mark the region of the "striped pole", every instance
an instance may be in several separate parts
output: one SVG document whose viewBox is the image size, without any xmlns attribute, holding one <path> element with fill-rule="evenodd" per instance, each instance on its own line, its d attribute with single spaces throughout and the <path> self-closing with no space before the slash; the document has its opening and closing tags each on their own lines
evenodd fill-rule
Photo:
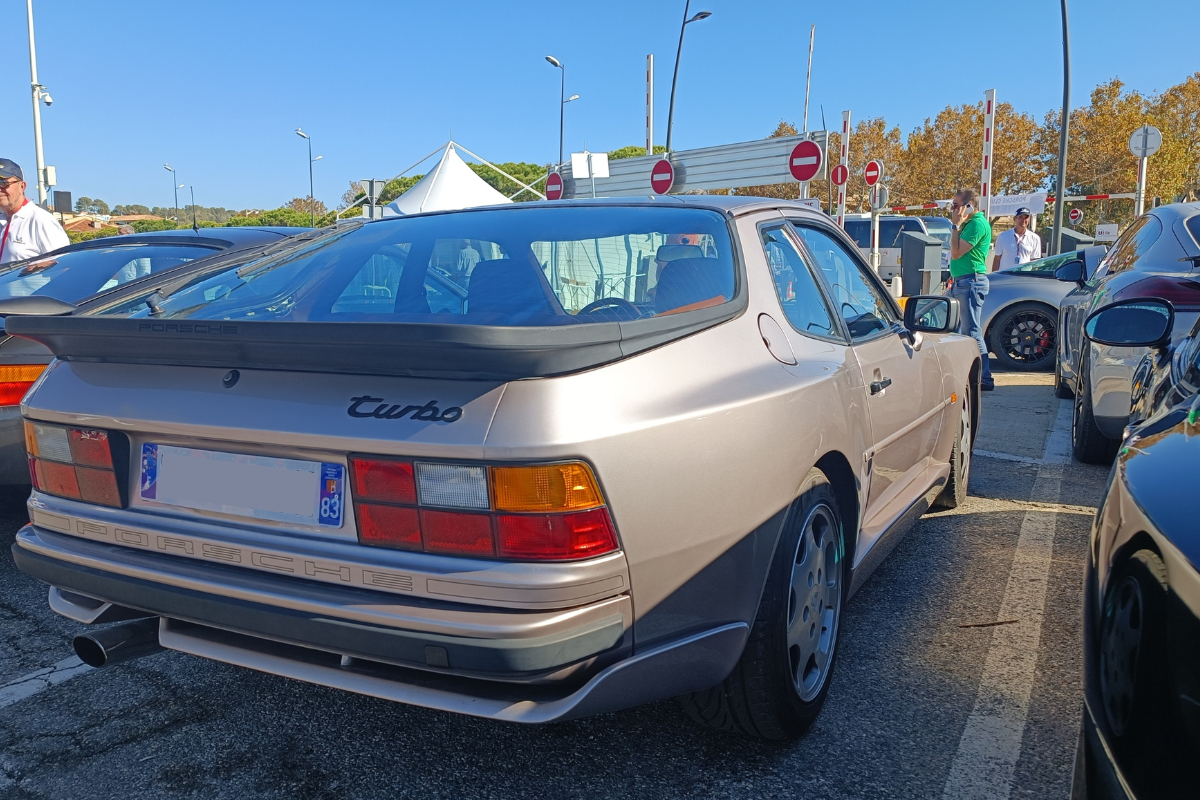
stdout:
<svg viewBox="0 0 1200 800">
<path fill-rule="evenodd" d="M 850 131 L 851 111 L 846 109 L 843 113 L 843 120 L 841 140 L 840 164 L 849 167 L 849 149 Z M 846 185 L 838 186 L 837 221 L 839 226 L 844 227 L 844 223 L 846 199 Z"/>
<path fill-rule="evenodd" d="M 646 155 L 653 155 L 653 84 L 654 58 L 653 54 L 648 54 L 646 58 Z"/>
<path fill-rule="evenodd" d="M 993 153 L 993 144 L 995 120 L 995 102 L 996 92 L 993 88 L 985 91 L 984 132 L 983 151 L 981 176 L 980 209 L 990 220 L 990 203 L 992 195 Z"/>
</svg>

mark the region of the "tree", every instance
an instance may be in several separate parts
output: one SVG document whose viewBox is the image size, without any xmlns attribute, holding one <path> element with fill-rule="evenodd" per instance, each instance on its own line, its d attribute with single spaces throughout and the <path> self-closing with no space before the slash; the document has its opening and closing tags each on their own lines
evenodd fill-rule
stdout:
<svg viewBox="0 0 1200 800">
<path fill-rule="evenodd" d="M 91 207 L 92 212 L 99 215 L 106 215 L 110 213 L 110 209 L 107 203 L 101 199 L 97 198 L 92 200 Z"/>
<path fill-rule="evenodd" d="M 325 204 L 318 199 L 306 197 L 297 197 L 290 200 L 284 207 L 290 209 L 306 214 L 311 214 L 315 213 L 318 216 L 324 215 L 327 211 Z"/>
<path fill-rule="evenodd" d="M 1200 71 L 1189 76 L 1181 83 L 1168 89 L 1154 100 L 1150 113 L 1155 125 L 1167 136 L 1178 140 L 1183 158 L 1183 168 L 1181 192 L 1187 199 L 1196 199 L 1200 194 Z M 1159 167 L 1157 154 L 1151 163 L 1156 171 Z"/>
<path fill-rule="evenodd" d="M 543 199 L 533 193 L 524 189 L 517 183 L 486 165 L 480 164 L 467 164 L 477 175 L 494 188 L 506 196 L 511 197 L 517 202 Z M 536 181 L 543 179 L 549 171 L 550 167 L 526 162 L 506 162 L 496 165 L 500 169 L 529 186 L 534 186 Z"/>
<path fill-rule="evenodd" d="M 632 145 L 617 149 L 608 153 L 609 161 L 627 158 L 645 156 L 647 151 L 644 146 Z M 654 145 L 653 150 L 654 154 L 663 154 L 667 151 L 664 145 Z"/>
<path fill-rule="evenodd" d="M 151 215 L 151 210 L 146 205 L 131 204 L 129 205 L 117 205 L 112 208 L 112 213 L 116 215 Z"/>
<path fill-rule="evenodd" d="M 76 213 L 89 213 L 92 202 L 91 198 L 85 196 L 81 196 L 76 200 L 75 207 Z"/>
<path fill-rule="evenodd" d="M 308 227 L 312 224 L 309 213 L 299 211 L 293 208 L 282 207 L 252 215 L 232 217 L 226 222 L 226 226 L 271 226 L 294 227 Z"/>
</svg>

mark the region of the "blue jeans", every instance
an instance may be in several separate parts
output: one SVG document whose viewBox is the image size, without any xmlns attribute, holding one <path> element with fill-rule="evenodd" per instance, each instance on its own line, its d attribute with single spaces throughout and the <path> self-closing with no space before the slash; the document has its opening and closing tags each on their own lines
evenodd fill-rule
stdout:
<svg viewBox="0 0 1200 800">
<path fill-rule="evenodd" d="M 987 348 L 983 338 L 981 326 L 981 316 L 985 298 L 989 291 L 989 281 L 985 273 L 953 278 L 950 296 L 960 300 L 960 321 L 959 332 L 975 339 L 982 357 L 981 385 L 988 386 L 994 385 L 994 380 L 991 374 Z"/>
</svg>

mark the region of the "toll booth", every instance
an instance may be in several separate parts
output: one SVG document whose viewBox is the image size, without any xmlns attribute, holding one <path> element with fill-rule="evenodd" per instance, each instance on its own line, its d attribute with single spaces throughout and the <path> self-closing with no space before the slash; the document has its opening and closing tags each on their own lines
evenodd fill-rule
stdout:
<svg viewBox="0 0 1200 800">
<path fill-rule="evenodd" d="M 927 293 L 942 282 L 942 252 L 943 244 L 940 239 L 915 231 L 904 231 L 901 236 L 900 270 L 903 296 L 908 297 Z"/>
<path fill-rule="evenodd" d="M 1094 237 L 1078 231 L 1063 228 L 1061 231 L 1061 252 L 1066 252 L 1070 250 L 1082 250 L 1095 244 Z"/>
</svg>

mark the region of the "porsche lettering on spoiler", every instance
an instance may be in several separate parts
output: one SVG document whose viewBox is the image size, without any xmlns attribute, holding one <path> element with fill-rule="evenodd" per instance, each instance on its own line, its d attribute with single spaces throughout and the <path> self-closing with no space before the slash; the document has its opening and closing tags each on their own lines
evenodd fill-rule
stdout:
<svg viewBox="0 0 1200 800">
<path fill-rule="evenodd" d="M 195 323 L 185 323 L 143 322 L 138 325 L 138 332 L 173 333 L 200 334 L 238 334 L 238 328 L 237 324 L 205 323 L 201 322 Z"/>
<path fill-rule="evenodd" d="M 451 423 L 461 418 L 464 410 L 459 407 L 449 407 L 443 411 L 438 408 L 436 399 L 429 401 L 423 406 L 411 405 L 389 404 L 382 398 L 365 395 L 352 398 L 347 412 L 349 416 L 359 418 L 398 419 L 406 417 L 413 420 L 446 422 Z M 363 410 L 362 407 L 373 403 L 379 404 L 371 410 Z"/>
</svg>

